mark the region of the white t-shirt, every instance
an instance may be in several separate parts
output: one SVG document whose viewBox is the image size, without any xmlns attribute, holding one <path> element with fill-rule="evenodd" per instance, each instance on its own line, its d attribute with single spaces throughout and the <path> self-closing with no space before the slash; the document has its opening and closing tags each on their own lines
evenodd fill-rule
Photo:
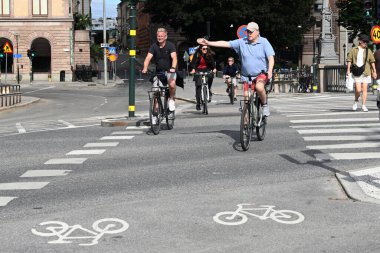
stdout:
<svg viewBox="0 0 380 253">
<path fill-rule="evenodd" d="M 358 52 L 356 65 L 359 67 L 363 66 L 364 64 L 364 51 L 366 50 L 361 47 L 359 47 L 359 51 Z"/>
</svg>

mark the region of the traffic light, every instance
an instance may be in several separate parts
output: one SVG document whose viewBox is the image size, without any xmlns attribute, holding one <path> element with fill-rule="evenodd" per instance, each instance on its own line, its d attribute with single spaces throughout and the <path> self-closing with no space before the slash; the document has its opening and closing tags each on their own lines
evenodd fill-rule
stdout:
<svg viewBox="0 0 380 253">
<path fill-rule="evenodd" d="M 363 1 L 364 17 L 368 19 L 369 19 L 373 17 L 373 7 L 372 0 L 365 0 Z"/>
<path fill-rule="evenodd" d="M 5 46 L 1 45 L 0 50 L 0 59 L 1 61 L 4 57 L 4 51 L 3 47 Z"/>
<path fill-rule="evenodd" d="M 27 55 L 30 60 L 32 60 L 36 55 L 36 53 L 33 49 L 31 50 L 28 49 L 27 51 Z"/>
</svg>

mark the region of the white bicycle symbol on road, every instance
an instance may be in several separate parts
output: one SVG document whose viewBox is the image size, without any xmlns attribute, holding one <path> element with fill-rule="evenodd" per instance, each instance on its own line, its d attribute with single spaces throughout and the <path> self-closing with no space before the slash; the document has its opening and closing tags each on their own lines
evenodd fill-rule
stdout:
<svg viewBox="0 0 380 253">
<path fill-rule="evenodd" d="M 95 221 L 92 225 L 93 231 L 85 228 L 80 225 L 76 225 L 70 226 L 67 223 L 59 221 L 49 221 L 43 222 L 38 225 L 42 226 L 46 226 L 43 228 L 48 232 L 41 232 L 35 229 L 36 228 L 30 229 L 32 233 L 39 236 L 46 237 L 56 236 L 59 238 L 56 240 L 50 241 L 47 243 L 56 244 L 72 243 L 72 240 L 79 240 L 92 239 L 91 243 L 82 243 L 78 245 L 83 246 L 90 246 L 98 244 L 98 240 L 105 234 L 113 234 L 120 233 L 128 229 L 129 225 L 126 221 L 116 218 L 105 218 Z M 87 233 L 89 235 L 81 236 L 69 236 L 74 232 L 78 233 L 78 232 L 86 234 Z"/>
<path fill-rule="evenodd" d="M 295 211 L 287 210 L 274 210 L 275 206 L 269 205 L 261 205 L 257 207 L 252 207 L 250 208 L 245 206 L 252 206 L 255 204 L 237 204 L 238 207 L 236 211 L 227 211 L 218 213 L 212 218 L 216 222 L 225 225 L 240 225 L 248 221 L 248 216 L 256 217 L 262 220 L 271 219 L 277 222 L 285 224 L 295 224 L 300 223 L 304 220 L 304 216 L 300 213 Z M 250 211 L 265 211 L 261 216 Z"/>
</svg>

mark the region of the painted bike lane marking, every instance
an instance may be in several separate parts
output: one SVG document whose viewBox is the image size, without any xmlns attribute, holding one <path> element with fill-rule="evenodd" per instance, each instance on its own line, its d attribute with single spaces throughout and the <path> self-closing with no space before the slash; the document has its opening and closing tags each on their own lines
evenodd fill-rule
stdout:
<svg viewBox="0 0 380 253">
<path fill-rule="evenodd" d="M 54 240 L 48 241 L 49 244 L 64 244 L 71 243 L 75 240 L 86 241 L 78 244 L 80 246 L 92 246 L 97 244 L 104 234 L 114 234 L 121 233 L 125 231 L 129 228 L 129 224 L 125 221 L 121 219 L 115 218 L 105 218 L 95 221 L 92 225 L 92 230 L 85 228 L 78 224 L 70 226 L 66 223 L 61 221 L 49 221 L 43 222 L 39 224 L 40 228 L 35 227 L 30 230 L 35 235 L 43 237 L 58 237 Z M 45 232 L 41 232 L 44 228 Z M 78 232 L 82 236 L 78 236 Z M 73 234 L 77 235 L 76 237 Z"/>
<path fill-rule="evenodd" d="M 245 203 L 243 204 L 237 204 L 238 208 L 234 211 L 226 211 L 217 213 L 213 218 L 214 221 L 220 224 L 230 226 L 243 224 L 247 222 L 249 216 L 255 217 L 263 220 L 271 219 L 279 223 L 291 225 L 296 224 L 303 222 L 305 218 L 304 215 L 298 212 L 290 210 L 274 210 L 275 206 L 271 205 L 263 205 L 255 206 L 255 204 L 249 204 Z"/>
</svg>

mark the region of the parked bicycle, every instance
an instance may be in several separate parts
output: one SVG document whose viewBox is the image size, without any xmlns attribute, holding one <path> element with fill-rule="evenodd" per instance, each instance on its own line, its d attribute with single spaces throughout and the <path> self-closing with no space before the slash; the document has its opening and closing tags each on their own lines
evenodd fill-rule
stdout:
<svg viewBox="0 0 380 253">
<path fill-rule="evenodd" d="M 265 140 L 264 139 L 266 132 L 267 117 L 263 116 L 262 109 L 262 103 L 258 94 L 255 89 L 256 79 L 257 76 L 249 76 L 249 82 L 244 83 L 244 91 L 248 90 L 248 97 L 240 101 L 240 107 L 242 112 L 241 116 L 240 131 L 240 139 L 241 145 L 244 151 L 247 151 L 249 148 L 252 136 L 252 131 L 255 130 L 259 141 Z M 268 80 L 265 86 L 266 93 L 268 93 L 271 89 L 270 85 Z M 267 98 L 268 101 L 268 95 Z"/>
<path fill-rule="evenodd" d="M 151 89 L 148 93 L 150 104 L 149 113 L 151 129 L 155 135 L 159 134 L 161 126 L 161 122 L 165 119 L 166 121 L 167 129 L 171 130 L 174 125 L 175 116 L 175 112 L 169 110 L 168 105 L 168 99 L 170 98 L 169 89 L 165 73 L 160 73 L 150 72 L 151 76 L 151 81 L 153 85 Z"/>
<path fill-rule="evenodd" d="M 208 103 L 210 96 L 210 92 L 208 87 L 208 83 L 207 81 L 209 76 L 214 74 L 213 73 L 212 71 L 204 71 L 206 72 L 200 71 L 198 71 L 194 74 L 200 76 L 202 85 L 201 92 L 201 97 L 200 99 L 203 106 L 202 114 L 208 115 Z"/>
<path fill-rule="evenodd" d="M 218 213 L 212 218 L 216 222 L 225 225 L 239 225 L 243 224 L 247 221 L 249 216 L 257 217 L 262 220 L 271 219 L 277 222 L 285 224 L 295 224 L 300 223 L 304 220 L 304 216 L 300 213 L 295 211 L 289 210 L 274 210 L 275 206 L 269 205 L 261 205 L 257 207 L 251 207 L 255 204 L 237 204 L 238 207 L 236 211 L 227 211 Z M 257 214 L 252 211 L 259 211 L 263 214 Z"/>
</svg>

